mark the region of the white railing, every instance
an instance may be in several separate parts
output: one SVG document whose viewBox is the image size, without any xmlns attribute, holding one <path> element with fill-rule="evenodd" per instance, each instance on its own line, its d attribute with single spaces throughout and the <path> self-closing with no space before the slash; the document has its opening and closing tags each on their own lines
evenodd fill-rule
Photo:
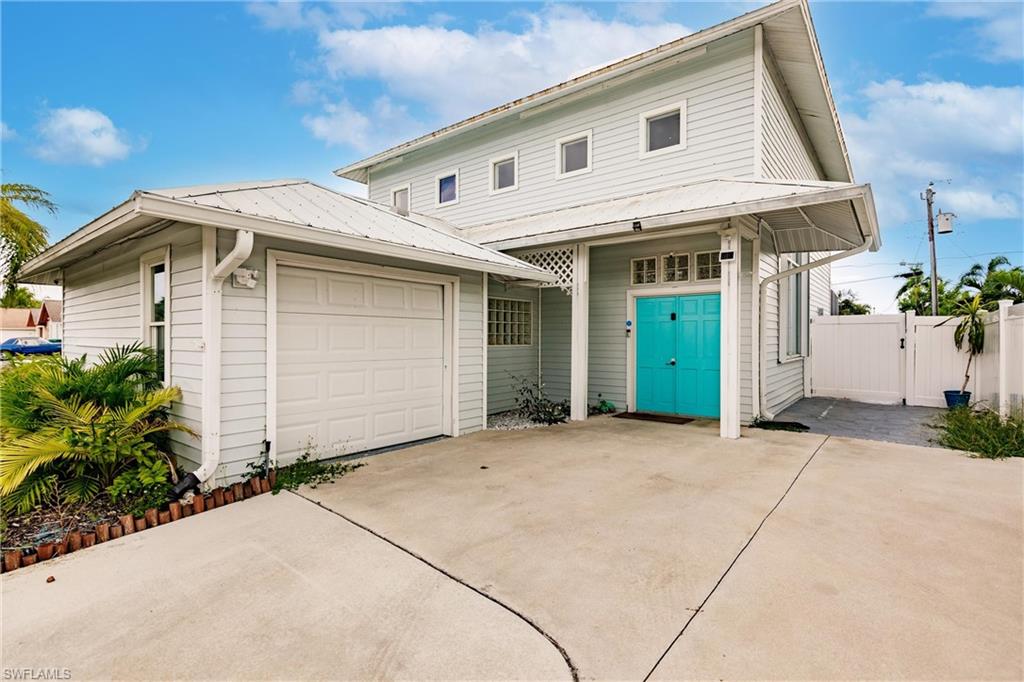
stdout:
<svg viewBox="0 0 1024 682">
<path fill-rule="evenodd" d="M 943 391 L 962 388 L 968 353 L 956 350 L 953 339 L 957 321 L 946 316 L 919 316 L 910 312 L 903 315 L 832 316 L 814 318 L 811 327 L 811 394 L 870 402 L 941 407 L 945 405 Z M 1002 301 L 997 312 L 987 313 L 985 351 L 974 359 L 966 389 L 972 393 L 972 402 L 981 402 L 1005 415 L 1024 410 L 1024 304 L 1011 305 L 1009 301 Z"/>
</svg>

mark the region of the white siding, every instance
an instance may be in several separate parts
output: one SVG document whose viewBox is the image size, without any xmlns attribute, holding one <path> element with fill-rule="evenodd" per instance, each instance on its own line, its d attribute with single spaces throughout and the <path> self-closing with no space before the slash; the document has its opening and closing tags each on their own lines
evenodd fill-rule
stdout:
<svg viewBox="0 0 1024 682">
<path fill-rule="evenodd" d="M 706 55 L 526 118 L 498 122 L 403 157 L 399 163 L 371 172 L 368 195 L 375 201 L 390 203 L 390 189 L 410 182 L 412 210 L 438 216 L 463 227 L 597 200 L 622 196 L 711 177 L 751 177 L 754 173 L 754 75 L 752 31 L 748 31 L 710 45 Z M 685 150 L 639 159 L 640 114 L 685 99 L 688 108 Z M 593 136 L 592 173 L 555 180 L 557 138 L 592 129 Z M 491 158 L 515 148 L 520 154 L 519 190 L 493 196 L 488 193 L 488 165 Z M 434 205 L 435 175 L 459 168 L 460 195 L 458 204 L 439 208 Z"/>
<path fill-rule="evenodd" d="M 810 317 L 813 318 L 822 315 L 829 315 L 831 310 L 831 265 L 825 265 L 814 269 L 809 272 L 809 295 Z M 807 255 L 812 262 L 829 256 L 829 252 L 813 252 Z"/>
<path fill-rule="evenodd" d="M 489 298 L 505 298 L 531 301 L 533 306 L 531 344 L 522 346 L 489 346 L 487 363 L 488 383 L 487 410 L 489 414 L 515 409 L 515 379 L 523 378 L 535 383 L 539 382 L 539 341 L 538 328 L 539 312 L 538 308 L 539 290 L 535 288 L 519 287 L 504 284 L 490 280 L 488 294 Z"/>
<path fill-rule="evenodd" d="M 71 357 L 87 356 L 93 362 L 105 349 L 138 341 L 141 333 L 141 304 L 139 259 L 141 254 L 171 244 L 170 312 L 171 383 L 182 388 L 182 400 L 172 405 L 171 414 L 198 432 L 200 428 L 200 351 L 196 341 L 200 336 L 201 288 L 199 284 L 200 230 L 196 227 L 177 223 L 153 235 L 98 253 L 64 271 L 64 355 Z M 185 463 L 199 463 L 198 440 L 186 434 L 174 433 L 172 439 L 174 451 Z"/>
<path fill-rule="evenodd" d="M 777 179 L 824 179 L 818 169 L 798 115 L 787 90 L 770 56 L 766 54 L 765 66 L 763 70 L 761 120 L 761 172 L 763 177 Z"/>
<path fill-rule="evenodd" d="M 440 268 L 424 268 L 420 264 L 317 246 L 257 237 L 252 256 L 240 267 L 257 269 L 260 274 L 257 286 L 250 290 L 225 286 L 223 298 L 223 351 L 221 465 L 218 471 L 218 480 L 230 479 L 244 473 L 246 463 L 262 455 L 266 428 L 266 249 L 273 249 L 434 272 L 457 272 Z M 483 424 L 483 376 L 482 287 L 480 273 L 460 272 L 460 305 L 458 313 L 459 405 L 460 432 L 464 434 L 479 430 Z M 226 231 L 218 241 L 219 258 L 223 256 L 234 242 Z"/>
<path fill-rule="evenodd" d="M 763 388 L 767 409 L 776 414 L 803 397 L 804 391 L 803 375 L 804 363 L 803 359 L 780 362 L 780 317 L 779 282 L 769 284 L 766 294 L 764 308 L 761 312 L 765 319 L 763 343 L 765 348 L 765 384 Z M 778 272 L 779 259 L 772 249 L 771 240 L 766 238 L 761 240 L 760 275 L 762 279 Z"/>
<path fill-rule="evenodd" d="M 543 288 L 541 292 L 541 379 L 548 397 L 553 400 L 568 400 L 570 396 L 571 362 L 571 298 L 559 288 Z"/>
</svg>

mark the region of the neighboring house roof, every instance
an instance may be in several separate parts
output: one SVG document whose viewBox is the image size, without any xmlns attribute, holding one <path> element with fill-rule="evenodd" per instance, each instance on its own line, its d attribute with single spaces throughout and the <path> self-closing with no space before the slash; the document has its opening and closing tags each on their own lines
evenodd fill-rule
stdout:
<svg viewBox="0 0 1024 682">
<path fill-rule="evenodd" d="M 49 322 L 62 322 L 62 301 L 54 299 L 44 299 L 37 313 L 36 318 L 38 325 L 45 325 Z"/>
<path fill-rule="evenodd" d="M 781 252 L 822 251 L 844 250 L 862 244 L 866 236 L 872 236 L 872 248 L 877 250 L 880 240 L 870 186 L 831 182 L 716 179 L 696 182 L 611 200 L 604 200 L 491 223 L 466 229 L 464 233 L 475 240 L 503 249 L 510 249 L 632 232 L 637 221 L 644 230 L 721 221 L 733 216 L 752 214 L 764 218 L 774 230 L 774 238 Z"/>
<path fill-rule="evenodd" d="M 709 28 L 621 60 L 559 84 L 507 103 L 391 148 L 334 171 L 341 177 L 365 183 L 373 166 L 397 159 L 405 154 L 468 131 L 587 90 L 609 81 L 760 24 L 764 27 L 765 42 L 774 57 L 827 178 L 832 181 L 851 182 L 853 178 L 845 142 L 821 57 L 817 39 L 806 0 L 782 0 Z"/>
<path fill-rule="evenodd" d="M 22 308 L 0 308 L 0 328 L 6 329 L 23 328 L 30 328 L 35 327 L 33 313 L 32 309 Z"/>
<path fill-rule="evenodd" d="M 549 281 L 554 278 L 547 272 L 507 255 L 457 236 L 455 229 L 436 219 L 417 215 L 403 216 L 380 204 L 336 192 L 302 179 L 289 179 L 136 191 L 128 200 L 59 242 L 23 266 L 21 271 L 26 280 L 45 279 L 45 275 L 148 228 L 161 221 L 176 221 L 234 229 L 250 230 L 258 234 L 447 266 L 494 273 L 517 278 Z"/>
</svg>

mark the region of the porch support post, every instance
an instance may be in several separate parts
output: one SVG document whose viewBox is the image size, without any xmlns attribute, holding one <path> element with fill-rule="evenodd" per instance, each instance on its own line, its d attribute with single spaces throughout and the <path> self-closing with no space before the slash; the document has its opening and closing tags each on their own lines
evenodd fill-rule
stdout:
<svg viewBox="0 0 1024 682">
<path fill-rule="evenodd" d="M 730 227 L 721 233 L 721 250 L 734 252 L 733 259 L 721 262 L 721 318 L 720 341 L 720 437 L 734 439 L 740 437 L 740 384 L 739 380 L 740 360 L 739 344 L 740 328 L 740 303 L 741 239 L 735 222 L 730 220 Z"/>
<path fill-rule="evenodd" d="M 571 367 L 570 418 L 574 421 L 585 420 L 587 416 L 589 312 L 589 244 L 579 243 L 574 246 L 573 261 L 573 274 L 571 308 Z"/>
</svg>

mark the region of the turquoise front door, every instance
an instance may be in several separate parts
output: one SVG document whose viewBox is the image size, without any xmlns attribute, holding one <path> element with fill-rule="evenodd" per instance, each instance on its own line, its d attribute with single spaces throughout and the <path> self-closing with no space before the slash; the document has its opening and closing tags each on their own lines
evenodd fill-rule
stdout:
<svg viewBox="0 0 1024 682">
<path fill-rule="evenodd" d="M 636 410 L 643 411 L 718 418 L 720 405 L 720 294 L 701 294 L 680 296 L 636 298 Z"/>
</svg>

